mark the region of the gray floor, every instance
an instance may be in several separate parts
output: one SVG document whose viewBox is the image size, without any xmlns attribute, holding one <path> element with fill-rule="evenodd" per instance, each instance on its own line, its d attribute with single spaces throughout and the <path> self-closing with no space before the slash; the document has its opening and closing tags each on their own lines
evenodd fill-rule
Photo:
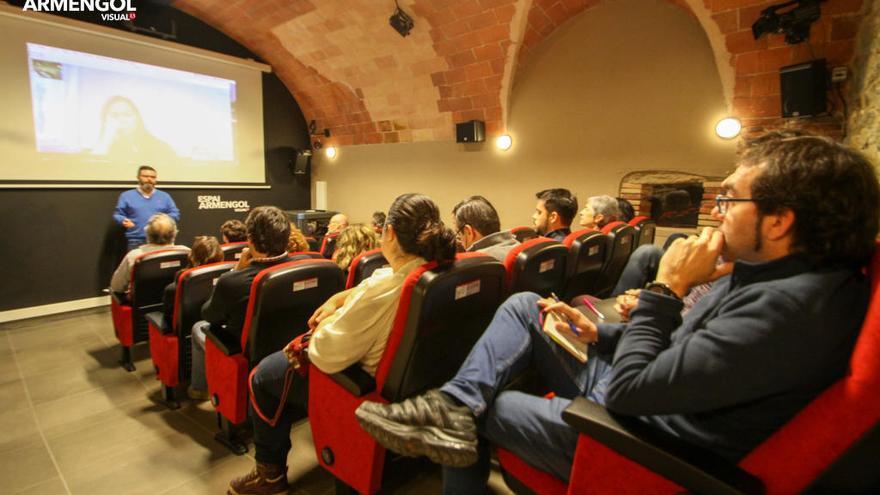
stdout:
<svg viewBox="0 0 880 495">
<path fill-rule="evenodd" d="M 146 345 L 135 347 L 136 373 L 126 373 L 115 363 L 120 349 L 113 335 L 109 312 L 103 309 L 0 324 L 0 493 L 45 494 L 223 494 L 229 479 L 247 472 L 253 466 L 252 447 L 248 455 L 236 456 L 214 441 L 215 417 L 211 404 L 185 402 L 174 412 L 157 403 L 161 385 L 155 380 Z M 333 479 L 316 464 L 308 422 L 302 422 L 292 432 L 294 449 L 288 460 L 292 494 L 333 494 Z M 410 494 L 439 493 L 441 484 L 439 469 L 429 467 L 406 473 L 388 492 Z M 510 493 L 496 472 L 489 481 L 491 493 Z"/>
</svg>

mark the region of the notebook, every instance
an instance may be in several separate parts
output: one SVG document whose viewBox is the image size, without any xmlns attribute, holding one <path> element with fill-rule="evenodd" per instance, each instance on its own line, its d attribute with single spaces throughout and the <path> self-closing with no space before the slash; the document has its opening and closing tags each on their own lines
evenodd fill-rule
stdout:
<svg viewBox="0 0 880 495">
<path fill-rule="evenodd" d="M 587 348 L 587 344 L 579 341 L 571 334 L 564 332 L 560 332 L 556 330 L 555 324 L 560 321 L 565 321 L 562 316 L 554 312 L 544 313 L 543 331 L 549 335 L 557 344 L 581 362 L 586 363 L 588 359 Z"/>
</svg>

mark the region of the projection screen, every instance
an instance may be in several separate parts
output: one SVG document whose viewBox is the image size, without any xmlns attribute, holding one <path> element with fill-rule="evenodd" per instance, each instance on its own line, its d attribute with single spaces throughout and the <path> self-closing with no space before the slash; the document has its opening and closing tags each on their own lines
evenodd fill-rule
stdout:
<svg viewBox="0 0 880 495">
<path fill-rule="evenodd" d="M 22 13 L 4 6 L 0 13 L 0 92 L 3 96 L 4 118 L 0 120 L 0 181 L 4 184 L 108 184 L 132 181 L 137 165 L 146 164 L 158 168 L 163 184 L 265 185 L 261 72 L 270 70 L 262 64 L 137 35 L 42 14 Z"/>
</svg>

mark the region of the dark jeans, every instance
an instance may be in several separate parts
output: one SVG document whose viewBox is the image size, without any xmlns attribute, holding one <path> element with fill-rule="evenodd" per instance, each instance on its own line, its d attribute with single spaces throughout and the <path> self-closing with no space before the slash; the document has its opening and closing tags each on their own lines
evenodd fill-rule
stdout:
<svg viewBox="0 0 880 495">
<path fill-rule="evenodd" d="M 286 466 L 287 456 L 291 448 L 290 433 L 295 417 L 290 401 L 294 382 L 298 382 L 297 386 L 303 386 L 302 381 L 294 379 L 297 375 L 293 372 L 283 351 L 278 351 L 266 357 L 260 362 L 252 379 L 253 400 L 257 401 L 260 411 L 256 411 L 252 402 L 249 404 L 254 430 L 255 458 L 258 462 Z M 274 425 L 266 420 L 274 420 L 280 406 L 281 410 Z M 282 398 L 286 399 L 282 405 Z"/>
<path fill-rule="evenodd" d="M 575 396 L 585 396 L 603 405 L 611 368 L 611 356 L 600 356 L 590 348 L 590 358 L 586 364 L 579 362 L 546 336 L 541 329 L 539 320 L 538 295 L 533 293 L 520 293 L 512 296 L 501 305 L 490 324 L 454 378 L 440 389 L 462 402 L 475 414 L 481 438 L 480 458 L 476 465 L 466 468 L 444 468 L 444 493 L 453 494 L 483 493 L 489 470 L 489 450 L 483 439 L 513 452 L 533 466 L 551 473 L 564 480 L 568 480 L 578 437 L 578 433 L 562 420 L 561 413 Z M 511 391 L 501 392 L 511 379 L 530 366 L 536 367 L 544 385 L 555 392 L 556 397 L 549 399 Z"/>
<path fill-rule="evenodd" d="M 127 238 L 127 247 L 126 252 L 133 250 L 146 243 L 146 238 L 141 238 L 135 239 Z"/>
<path fill-rule="evenodd" d="M 654 245 L 649 244 L 640 246 L 634 250 L 625 266 L 617 283 L 612 292 L 613 297 L 619 295 L 630 289 L 639 289 L 644 288 L 647 283 L 653 281 L 656 277 L 660 260 L 664 253 L 663 249 Z"/>
</svg>

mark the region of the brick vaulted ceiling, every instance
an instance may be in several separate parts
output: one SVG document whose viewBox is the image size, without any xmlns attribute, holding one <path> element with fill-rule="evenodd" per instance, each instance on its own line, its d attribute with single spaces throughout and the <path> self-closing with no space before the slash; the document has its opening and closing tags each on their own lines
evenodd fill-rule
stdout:
<svg viewBox="0 0 880 495">
<path fill-rule="evenodd" d="M 323 141 L 339 145 L 454 140 L 454 123 L 473 119 L 484 120 L 489 136 L 505 132 L 509 95 L 518 74 L 543 40 L 570 19 L 588 9 L 612 0 L 399 0 L 400 6 L 415 19 L 415 27 L 405 39 L 389 26 L 388 19 L 395 7 L 393 0 L 176 0 L 173 5 L 231 36 L 269 63 L 297 100 L 307 120 L 315 120 L 319 130 L 330 129 L 331 137 Z M 830 66 L 845 65 L 851 62 L 863 0 L 829 0 L 822 4 L 823 17 L 813 25 L 811 45 L 786 46 L 779 35 L 754 41 L 749 28 L 764 7 L 774 3 L 760 0 L 666 0 L 683 8 L 700 22 L 713 49 L 730 111 L 745 120 L 747 127 L 778 125 L 779 94 L 778 67 L 819 57 L 827 58 Z"/>
</svg>

